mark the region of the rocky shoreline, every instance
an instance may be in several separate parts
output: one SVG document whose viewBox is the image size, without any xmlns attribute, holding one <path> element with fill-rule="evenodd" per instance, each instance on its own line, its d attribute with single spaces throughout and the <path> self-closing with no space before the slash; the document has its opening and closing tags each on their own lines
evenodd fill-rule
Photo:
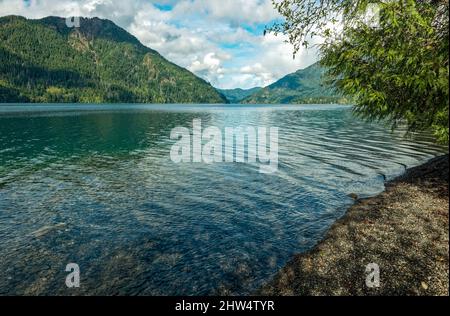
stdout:
<svg viewBox="0 0 450 316">
<path fill-rule="evenodd" d="M 265 295 L 449 295 L 449 194 L 448 189 L 449 167 L 449 156 L 445 155 L 431 160 L 423 165 L 410 169 L 402 176 L 386 184 L 386 191 L 375 197 L 358 200 L 347 212 L 345 216 L 339 220 L 332 226 L 323 240 L 313 249 L 306 253 L 297 255 L 267 284 L 255 294 Z M 372 281 L 373 264 L 379 267 L 379 286 L 373 286 L 373 282 L 367 286 L 367 280 Z"/>
</svg>

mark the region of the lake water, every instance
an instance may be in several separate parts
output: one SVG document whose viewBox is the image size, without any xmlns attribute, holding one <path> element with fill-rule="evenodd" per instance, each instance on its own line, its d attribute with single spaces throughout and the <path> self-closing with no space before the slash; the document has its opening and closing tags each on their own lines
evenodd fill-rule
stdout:
<svg viewBox="0 0 450 316">
<path fill-rule="evenodd" d="M 361 197 L 375 195 L 384 189 L 384 180 L 400 174 L 408 167 L 419 164 L 448 150 L 433 144 L 431 136 L 421 134 L 409 139 L 403 137 L 403 132 L 392 133 L 384 125 L 365 123 L 353 117 L 349 107 L 327 105 L 313 106 L 251 106 L 129 105 L 16 105 L 0 106 L 0 294 L 121 294 L 140 295 L 249 294 L 266 281 L 295 254 L 312 248 L 335 220 L 342 216 L 353 201 L 348 195 L 354 193 Z M 171 146 L 170 131 L 177 126 L 191 127 L 194 118 L 200 118 L 204 127 L 270 126 L 279 127 L 279 170 L 272 174 L 261 174 L 257 165 L 241 163 L 214 164 L 194 163 L 174 164 L 169 155 Z M 81 271 L 81 288 L 68 289 L 65 284 L 67 263 L 77 263 Z"/>
</svg>

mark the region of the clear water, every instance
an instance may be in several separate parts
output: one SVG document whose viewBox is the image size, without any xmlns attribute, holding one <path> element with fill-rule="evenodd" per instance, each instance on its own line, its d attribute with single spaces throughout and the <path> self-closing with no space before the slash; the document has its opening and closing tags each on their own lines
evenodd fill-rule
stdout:
<svg viewBox="0 0 450 316">
<path fill-rule="evenodd" d="M 353 117 L 349 107 L 331 106 L 225 106 L 147 105 L 28 105 L 0 106 L 0 294 L 105 294 L 150 295 L 249 294 L 266 281 L 296 253 L 308 250 L 318 242 L 333 222 L 343 214 L 352 201 L 347 194 L 354 193 L 361 197 L 377 194 L 384 189 L 384 179 L 401 174 L 407 167 L 416 165 L 447 150 L 434 144 L 428 135 L 415 135 L 410 139 L 404 138 L 402 132 L 391 133 L 384 125 L 365 123 Z M 174 164 L 169 158 L 171 129 L 176 126 L 191 127 L 193 118 L 201 118 L 204 126 L 279 126 L 279 168 L 275 174 L 260 174 L 257 166 L 249 164 Z M 81 288 L 67 289 L 65 266 L 73 262 L 79 264 L 81 271 Z"/>
</svg>

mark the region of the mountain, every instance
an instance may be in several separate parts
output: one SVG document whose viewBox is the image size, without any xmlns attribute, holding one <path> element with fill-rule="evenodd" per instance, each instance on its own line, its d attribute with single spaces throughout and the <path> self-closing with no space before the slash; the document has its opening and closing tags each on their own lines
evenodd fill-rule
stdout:
<svg viewBox="0 0 450 316">
<path fill-rule="evenodd" d="M 286 76 L 272 84 L 243 99 L 240 103 L 257 104 L 307 104 L 316 103 L 320 104 L 325 103 L 347 103 L 348 100 L 336 93 L 332 87 L 326 85 L 323 80 L 325 69 L 316 63 L 308 67 Z"/>
<path fill-rule="evenodd" d="M 217 89 L 221 94 L 225 96 L 230 103 L 238 103 L 242 100 L 253 94 L 254 94 L 262 89 L 261 87 L 254 87 L 256 88 L 246 89 L 242 89 L 238 88 L 234 89 Z"/>
<path fill-rule="evenodd" d="M 81 18 L 79 28 L 68 28 L 64 18 L 50 17 L 38 20 L 31 20 L 18 16 L 7 16 L 0 18 L 0 102 L 71 102 L 94 103 L 106 102 L 167 103 L 227 103 L 226 98 L 214 89 L 210 84 L 184 69 L 166 60 L 157 52 L 144 46 L 133 36 L 110 21 L 97 18 Z"/>
</svg>

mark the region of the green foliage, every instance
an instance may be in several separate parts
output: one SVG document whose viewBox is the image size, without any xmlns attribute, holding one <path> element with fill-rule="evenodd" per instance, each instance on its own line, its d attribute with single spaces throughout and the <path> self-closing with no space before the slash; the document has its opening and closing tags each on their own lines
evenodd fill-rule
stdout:
<svg viewBox="0 0 450 316">
<path fill-rule="evenodd" d="M 326 41 L 319 46 L 322 56 L 322 65 L 327 67 L 329 79 L 344 95 L 351 95 L 354 99 L 356 113 L 370 120 L 381 120 L 390 122 L 393 128 L 401 124 L 406 124 L 410 131 L 432 130 L 439 141 L 448 143 L 449 74 L 448 53 L 449 38 L 448 33 L 448 0 L 357 1 L 341 0 L 284 0 L 277 4 L 277 8 L 286 18 L 286 22 L 272 27 L 271 31 L 287 33 L 291 42 L 298 48 L 302 45 L 307 45 L 308 36 L 321 35 Z M 372 2 L 380 7 L 379 23 L 377 27 L 367 25 L 360 16 Z M 333 32 L 329 25 L 339 14 L 344 17 L 341 23 L 340 31 Z"/>
<path fill-rule="evenodd" d="M 254 93 L 241 101 L 242 103 L 259 104 L 316 104 L 339 103 L 344 104 L 349 103 L 347 99 L 343 97 L 323 81 L 323 76 L 326 70 L 317 63 L 284 77 L 278 81 Z"/>
<path fill-rule="evenodd" d="M 247 97 L 261 90 L 263 88 L 257 87 L 249 89 L 242 89 L 238 88 L 234 89 L 217 89 L 220 93 L 224 95 L 230 103 L 232 103 L 236 104 L 240 102 Z"/>
<path fill-rule="evenodd" d="M 90 19 L 81 19 L 80 28 L 68 28 L 65 23 L 65 19 L 52 17 L 39 20 L 29 20 L 16 16 L 0 17 L 0 102 L 70 102 L 93 103 L 111 102 L 164 103 L 227 103 L 226 99 L 209 84 L 186 70 L 167 61 L 155 51 L 144 46 L 134 37 L 110 21 L 96 18 Z"/>
</svg>

